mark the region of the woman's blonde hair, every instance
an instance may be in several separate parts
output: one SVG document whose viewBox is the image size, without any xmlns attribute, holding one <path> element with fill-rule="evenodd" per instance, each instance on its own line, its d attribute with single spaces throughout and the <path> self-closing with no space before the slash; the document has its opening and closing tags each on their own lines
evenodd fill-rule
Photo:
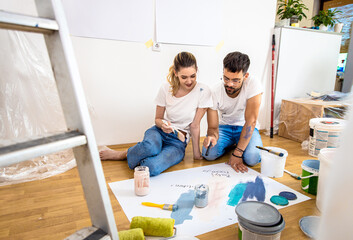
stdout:
<svg viewBox="0 0 353 240">
<path fill-rule="evenodd" d="M 192 67 L 193 67 L 197 70 L 197 64 L 196 59 L 193 54 L 192 54 L 188 52 L 181 52 L 176 55 L 174 59 L 173 64 L 169 69 L 169 73 L 167 77 L 167 80 L 171 86 L 171 91 L 173 96 L 175 96 L 180 86 L 180 83 L 178 78 L 175 74 L 175 72 L 179 72 L 181 68 Z"/>
</svg>

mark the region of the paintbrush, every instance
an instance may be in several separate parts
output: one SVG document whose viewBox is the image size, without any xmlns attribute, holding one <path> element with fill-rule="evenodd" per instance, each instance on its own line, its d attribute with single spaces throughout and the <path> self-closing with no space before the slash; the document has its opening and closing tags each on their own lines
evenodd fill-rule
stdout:
<svg viewBox="0 0 353 240">
<path fill-rule="evenodd" d="M 181 131 L 177 129 L 173 126 L 172 125 L 168 125 L 168 122 L 167 121 L 163 119 L 162 122 L 168 126 L 172 127 L 174 134 L 176 134 L 179 140 L 183 142 L 185 141 L 185 136 Z"/>
<path fill-rule="evenodd" d="M 142 202 L 141 204 L 145 206 L 153 207 L 157 207 L 163 209 L 163 210 L 176 211 L 178 208 L 179 207 L 175 204 L 159 204 L 148 202 Z"/>
<path fill-rule="evenodd" d="M 212 143 L 211 142 L 207 148 L 205 155 L 206 156 L 208 156 L 210 148 L 212 147 Z"/>
<path fill-rule="evenodd" d="M 278 156 L 282 157 L 285 155 L 283 153 L 274 151 L 270 149 L 264 148 L 260 146 L 256 146 L 257 148 L 268 152 L 274 154 Z"/>
<path fill-rule="evenodd" d="M 289 170 L 284 169 L 284 172 L 288 173 L 289 175 L 298 180 L 306 179 L 309 178 L 313 177 L 318 176 L 318 174 L 314 174 L 306 176 L 302 177 L 304 176 L 300 176 L 294 173 L 287 171 Z"/>
</svg>

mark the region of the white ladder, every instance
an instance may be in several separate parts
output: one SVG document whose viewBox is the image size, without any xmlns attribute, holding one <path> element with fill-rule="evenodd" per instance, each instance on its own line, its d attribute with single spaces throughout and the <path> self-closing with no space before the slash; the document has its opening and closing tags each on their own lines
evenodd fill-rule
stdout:
<svg viewBox="0 0 353 240">
<path fill-rule="evenodd" d="M 63 150 L 73 148 L 74 153 L 93 227 L 93 229 L 97 229 L 97 234 L 92 233 L 88 239 L 105 239 L 110 238 L 114 240 L 119 238 L 102 168 L 86 102 L 72 45 L 61 0 L 35 0 L 38 17 L 29 16 L 1 11 L 0 9 L 0 28 L 23 31 L 26 31 L 44 34 L 45 41 L 49 55 L 59 95 L 67 126 L 68 131 L 63 133 L 52 136 L 20 143 L 0 148 L 0 167 L 6 166 L 44 155 Z M 109 234 L 105 236 L 101 232 Z"/>
</svg>

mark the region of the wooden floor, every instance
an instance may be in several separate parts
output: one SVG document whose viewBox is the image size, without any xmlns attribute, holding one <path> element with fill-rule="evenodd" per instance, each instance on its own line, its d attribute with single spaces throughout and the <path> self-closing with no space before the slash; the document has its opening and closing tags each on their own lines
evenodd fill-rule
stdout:
<svg viewBox="0 0 353 240">
<path fill-rule="evenodd" d="M 24 183 L 0 187 L 0 239 L 62 239 L 82 228 L 90 226 L 90 220 L 79 177 L 76 168 L 62 174 L 51 177 L 47 179 Z M 315 196 L 303 192 L 300 186 L 301 182 L 285 174 L 284 176 L 275 180 L 312 198 L 313 199 L 279 210 L 285 219 L 286 225 L 281 235 L 282 239 L 308 239 L 299 228 L 299 220 L 304 216 L 320 214 L 315 205 Z M 286 170 L 301 174 L 301 162 L 306 159 L 313 159 L 301 147 L 300 143 L 276 136 L 272 140 L 268 136 L 262 135 L 264 146 L 272 146 L 284 148 L 289 152 L 286 163 Z M 107 183 L 133 178 L 133 171 L 128 168 L 126 162 L 110 161 L 103 161 L 103 167 Z M 229 154 L 214 162 L 192 159 L 192 150 L 189 143 L 184 161 L 168 170 L 172 171 L 202 166 L 224 162 L 228 159 Z M 237 223 L 199 236 L 196 236 L 200 239 L 224 240 L 231 239 L 237 239 Z M 107 184 L 118 230 L 125 230 L 129 228 L 129 222 L 115 197 Z M 126 149 L 128 145 L 123 146 L 115 146 L 114 149 Z M 252 168 L 260 172 L 260 164 Z"/>
</svg>

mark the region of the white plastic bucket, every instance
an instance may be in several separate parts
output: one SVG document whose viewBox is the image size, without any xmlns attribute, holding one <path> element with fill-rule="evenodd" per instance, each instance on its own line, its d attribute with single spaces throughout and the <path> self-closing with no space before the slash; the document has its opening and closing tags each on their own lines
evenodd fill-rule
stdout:
<svg viewBox="0 0 353 240">
<path fill-rule="evenodd" d="M 262 150 L 261 151 L 261 174 L 265 175 L 266 176 L 275 178 L 282 177 L 284 172 L 285 164 L 288 153 L 286 150 L 276 147 L 265 147 L 268 149 L 285 154 L 281 157 L 272 153 Z"/>
<path fill-rule="evenodd" d="M 322 208 L 323 200 L 325 192 L 325 190 L 327 187 L 327 177 L 329 176 L 333 162 L 333 158 L 336 151 L 336 149 L 328 148 L 324 148 L 326 149 L 321 149 L 319 155 L 320 166 L 319 175 L 318 186 L 316 200 L 316 204 L 317 207 L 321 212 Z"/>
<path fill-rule="evenodd" d="M 312 156 L 317 157 L 321 149 L 326 148 L 335 148 L 339 146 L 339 142 L 341 133 L 345 125 L 346 121 L 341 119 L 333 118 L 314 118 L 309 121 L 310 130 L 309 141 L 309 148 L 308 153 Z"/>
</svg>

